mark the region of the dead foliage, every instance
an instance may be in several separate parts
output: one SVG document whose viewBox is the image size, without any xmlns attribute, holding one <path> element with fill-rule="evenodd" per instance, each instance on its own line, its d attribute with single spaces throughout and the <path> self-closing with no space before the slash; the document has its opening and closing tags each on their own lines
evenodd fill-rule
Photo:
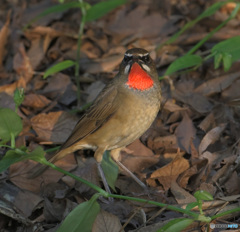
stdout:
<svg viewBox="0 0 240 232">
<path fill-rule="evenodd" d="M 214 214 L 224 207 L 228 209 L 239 206 L 240 186 L 239 167 L 240 139 L 240 113 L 239 109 L 240 65 L 237 61 L 227 73 L 220 69 L 214 71 L 213 62 L 208 62 L 197 70 L 173 76 L 170 82 L 167 78 L 161 82 L 163 95 L 162 109 L 152 126 L 140 139 L 129 145 L 127 151 L 122 152 L 122 162 L 150 187 L 150 194 L 145 193 L 131 178 L 120 175 L 116 184 L 118 193 L 175 204 L 183 206 L 194 200 L 193 193 L 199 189 L 209 191 L 214 197 L 214 202 L 204 203 L 203 208 L 208 214 Z M 76 60 L 78 29 L 82 14 L 75 9 L 49 15 L 42 18 L 25 31 L 21 28 L 39 13 L 53 5 L 56 1 L 5 1 L 1 3 L 0 16 L 0 107 L 8 107 L 14 109 L 13 92 L 18 87 L 24 87 L 26 96 L 18 114 L 23 118 L 24 128 L 17 140 L 17 146 L 26 145 L 31 149 L 39 145 L 47 149 L 65 141 L 80 116 L 71 113 L 76 107 L 76 84 L 72 67 L 47 79 L 42 78 L 43 72 L 49 67 L 66 59 Z M 187 51 L 228 16 L 231 5 L 226 5 L 216 14 L 189 30 L 174 43 L 156 51 L 155 47 L 176 32 L 187 22 L 195 18 L 214 1 L 164 1 L 153 4 L 149 1 L 132 1 L 98 20 L 88 24 L 85 28 L 80 58 L 81 105 L 91 102 L 108 81 L 115 75 L 125 50 L 131 47 L 142 47 L 150 51 L 152 57 L 156 62 L 160 76 L 170 63 Z M 43 175 L 34 180 L 26 179 L 26 172 L 35 165 L 32 160 L 12 165 L 8 172 L 2 173 L 0 197 L 1 231 L 53 231 L 57 226 L 76 205 L 88 199 L 94 194 L 93 190 L 49 168 Z M 101 210 L 93 226 L 93 231 L 120 231 L 125 223 L 124 231 L 155 231 L 164 221 L 183 216 L 176 212 L 162 211 L 155 207 L 116 199 L 113 203 L 100 202 Z M 73 153 L 55 164 L 100 186 L 96 165 L 89 151 L 78 151 L 74 159 Z M 239 15 L 200 48 L 202 52 L 208 50 L 213 44 L 239 34 Z M 223 219 L 230 222 L 239 222 L 239 213 L 233 218 L 228 216 Z M 202 226 L 195 223 L 195 230 Z"/>
</svg>

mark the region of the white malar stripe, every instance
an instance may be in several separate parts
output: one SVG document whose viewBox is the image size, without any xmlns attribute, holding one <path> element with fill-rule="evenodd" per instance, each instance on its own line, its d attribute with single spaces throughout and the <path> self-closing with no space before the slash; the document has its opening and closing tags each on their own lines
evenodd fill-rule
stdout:
<svg viewBox="0 0 240 232">
<path fill-rule="evenodd" d="M 150 68 L 146 65 L 145 64 L 141 64 L 144 69 L 149 72 L 150 72 Z"/>
<path fill-rule="evenodd" d="M 124 73 L 127 75 L 129 73 L 130 65 L 129 63 L 125 68 Z"/>
</svg>

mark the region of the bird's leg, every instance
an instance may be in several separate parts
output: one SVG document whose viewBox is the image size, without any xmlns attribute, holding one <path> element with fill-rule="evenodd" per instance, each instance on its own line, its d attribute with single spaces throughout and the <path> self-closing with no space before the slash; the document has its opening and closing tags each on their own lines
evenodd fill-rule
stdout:
<svg viewBox="0 0 240 232">
<path fill-rule="evenodd" d="M 120 167 L 134 180 L 144 189 L 147 189 L 147 186 L 135 175 L 125 166 L 119 161 L 117 159 L 115 162 L 117 163 L 119 167 Z"/>
<path fill-rule="evenodd" d="M 102 181 L 105 189 L 110 195 L 111 193 L 111 191 L 107 182 L 105 175 L 101 166 L 101 163 L 102 159 L 105 149 L 106 148 L 99 148 L 95 151 L 94 158 L 96 159 L 97 163 L 98 170 Z M 113 198 L 109 198 L 109 201 L 113 202 Z"/>
<path fill-rule="evenodd" d="M 134 180 L 144 189 L 146 190 L 147 188 L 147 186 L 135 175 L 125 166 L 119 161 L 120 151 L 124 148 L 118 148 L 111 151 L 111 153 L 112 158 L 113 158 L 120 168 L 121 168 Z"/>
<path fill-rule="evenodd" d="M 97 165 L 100 176 L 103 182 L 104 187 L 106 191 L 110 194 L 111 194 L 111 191 L 108 184 L 102 168 L 101 165 L 101 163 L 97 162 Z"/>
</svg>

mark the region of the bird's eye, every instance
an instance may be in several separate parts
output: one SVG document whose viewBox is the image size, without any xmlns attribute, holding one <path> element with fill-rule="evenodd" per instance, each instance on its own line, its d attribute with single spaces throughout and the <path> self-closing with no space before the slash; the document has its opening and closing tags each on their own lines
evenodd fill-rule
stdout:
<svg viewBox="0 0 240 232">
<path fill-rule="evenodd" d="M 141 56 L 138 58 L 141 60 L 145 63 L 149 63 L 150 61 L 150 57 L 147 53 L 147 55 Z"/>
<path fill-rule="evenodd" d="M 128 63 L 128 62 L 132 60 L 132 56 L 126 55 L 124 57 L 124 62 Z"/>
</svg>

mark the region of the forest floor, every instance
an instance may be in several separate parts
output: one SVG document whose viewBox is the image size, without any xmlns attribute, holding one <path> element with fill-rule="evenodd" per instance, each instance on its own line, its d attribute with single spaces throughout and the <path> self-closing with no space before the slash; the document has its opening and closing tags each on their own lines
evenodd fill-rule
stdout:
<svg viewBox="0 0 240 232">
<path fill-rule="evenodd" d="M 196 201 L 193 195 L 197 190 L 205 190 L 213 195 L 214 200 L 203 204 L 205 215 L 213 215 L 218 212 L 239 207 L 240 191 L 239 161 L 240 147 L 240 112 L 239 107 L 240 91 L 240 62 L 234 62 L 229 71 L 225 72 L 222 67 L 215 69 L 212 58 L 195 70 L 174 74 L 161 80 L 163 98 L 160 112 L 153 124 L 141 138 L 128 146 L 128 150 L 121 153 L 121 162 L 140 178 L 148 186 L 150 194 L 145 193 L 142 188 L 123 172 L 120 173 L 116 183 L 117 194 L 133 196 L 179 206 L 184 208 L 188 203 Z M 20 0 L 22 1 L 2 1 L 0 11 L 0 107 L 15 109 L 13 95 L 16 88 L 24 87 L 25 99 L 17 111 L 23 122 L 23 130 L 16 140 L 16 147 L 26 146 L 30 151 L 40 145 L 46 150 L 64 142 L 71 132 L 84 109 L 77 107 L 77 87 L 74 75 L 74 66 L 44 79 L 43 74 L 51 66 L 65 60 L 76 60 L 78 32 L 81 19 L 81 10 L 75 8 L 47 15 L 34 22 L 26 30 L 22 28 L 36 16 L 59 2 L 55 1 Z M 226 4 L 212 16 L 202 20 L 183 34 L 172 44 L 156 49 L 161 44 L 182 28 L 186 23 L 196 18 L 215 1 L 166 0 L 162 1 L 135 1 L 131 0 L 97 20 L 87 23 L 84 29 L 79 64 L 80 69 L 81 107 L 91 102 L 108 82 L 116 75 L 126 50 L 133 47 L 140 47 L 148 50 L 156 64 L 159 76 L 163 75 L 169 65 L 176 59 L 185 54 L 199 41 L 228 17 L 234 6 L 232 3 Z M 27 179 L 26 174 L 36 163 L 30 160 L 11 165 L 9 169 L 1 174 L 0 189 L 0 231 L 54 231 L 74 207 L 90 198 L 96 191 L 50 168 L 42 175 L 34 179 Z M 158 207 L 117 199 L 112 202 L 100 201 L 101 210 L 94 223 L 92 231 L 142 231 L 154 232 L 170 219 L 184 216 L 174 211 L 162 210 Z M 86 150 L 70 154 L 55 164 L 103 188 L 102 183 L 99 179 L 96 163 L 93 157 L 93 152 Z M 205 43 L 198 51 L 200 55 L 210 50 L 215 44 L 240 34 L 240 13 Z M 233 215 L 227 215 L 216 223 L 240 223 L 240 212 Z M 207 231 L 204 223 L 196 222 L 185 231 Z M 6 153 L 6 149 L 1 149 L 2 157 Z M 93 5 L 98 1 L 87 1 Z"/>
</svg>

